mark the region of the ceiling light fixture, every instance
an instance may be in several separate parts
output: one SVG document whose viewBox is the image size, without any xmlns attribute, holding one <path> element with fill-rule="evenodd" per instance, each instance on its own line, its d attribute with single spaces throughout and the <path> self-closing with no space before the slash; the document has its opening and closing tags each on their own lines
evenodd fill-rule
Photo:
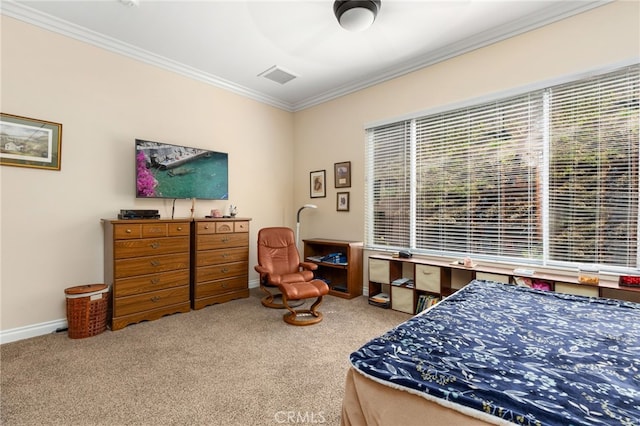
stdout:
<svg viewBox="0 0 640 426">
<path fill-rule="evenodd" d="M 339 23 L 344 29 L 355 32 L 362 31 L 370 27 L 373 23 L 381 6 L 381 0 L 368 0 L 364 1 L 360 0 L 335 0 L 333 7 L 335 15 Z"/>
</svg>

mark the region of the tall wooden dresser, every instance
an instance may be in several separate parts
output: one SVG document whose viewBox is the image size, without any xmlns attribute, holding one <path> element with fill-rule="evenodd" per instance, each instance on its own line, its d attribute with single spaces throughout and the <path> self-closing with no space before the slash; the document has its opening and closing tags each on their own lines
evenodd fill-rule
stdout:
<svg viewBox="0 0 640 426">
<path fill-rule="evenodd" d="M 248 280 L 249 234 L 249 218 L 222 218 L 218 219 L 195 219 L 193 223 L 192 276 L 192 309 L 200 309 L 208 305 L 226 302 L 233 299 L 249 297 Z"/>
<path fill-rule="evenodd" d="M 104 220 L 105 244 L 105 281 L 112 286 L 112 313 L 111 330 L 118 330 L 131 324 L 146 320 L 154 320 L 166 315 L 190 310 L 190 246 L 191 236 L 190 219 L 174 220 Z"/>
</svg>

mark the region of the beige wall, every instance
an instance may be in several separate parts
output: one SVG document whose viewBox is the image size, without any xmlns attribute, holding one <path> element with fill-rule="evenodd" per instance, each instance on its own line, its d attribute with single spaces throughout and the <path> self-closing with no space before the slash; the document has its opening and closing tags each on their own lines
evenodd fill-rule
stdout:
<svg viewBox="0 0 640 426">
<path fill-rule="evenodd" d="M 116 54 L 35 27 L 7 17 L 2 17 L 1 112 L 63 123 L 61 172 L 1 166 L 1 331 L 59 320 L 65 317 L 64 291 L 67 287 L 103 281 L 103 239 L 100 218 L 114 218 L 121 208 L 159 209 L 163 217 L 171 217 L 171 201 L 136 200 L 134 189 L 134 138 L 141 138 L 229 152 L 230 201 L 197 201 L 196 215 L 202 217 L 213 208 L 227 209 L 230 203 L 238 206 L 240 216 L 252 218 L 252 231 L 264 226 L 293 224 L 293 117 L 290 113 Z M 191 204 L 189 200 L 177 200 L 175 217 L 189 217 Z M 255 259 L 255 231 L 251 232 L 251 260 Z M 251 279 L 257 278 L 251 267 Z"/>
<path fill-rule="evenodd" d="M 494 45 L 467 54 L 359 92 L 292 114 L 242 97 L 34 27 L 2 16 L 1 111 L 63 123 L 62 170 L 57 172 L 0 166 L 1 191 L 1 273 L 0 332 L 64 319 L 64 287 L 102 281 L 102 230 L 99 219 L 114 216 L 120 208 L 157 208 L 165 218 L 171 214 L 170 202 L 135 200 L 133 186 L 133 139 L 137 137 L 228 151 L 230 156 L 230 203 L 239 205 L 240 215 L 252 217 L 250 265 L 255 263 L 255 236 L 258 228 L 274 225 L 295 226 L 295 210 L 304 203 L 318 204 L 319 210 L 307 210 L 302 214 L 301 236 L 363 240 L 364 124 L 479 97 L 640 57 L 639 2 L 613 3 Z M 336 190 L 333 184 L 333 164 L 344 161 L 352 161 L 351 212 L 336 212 Z M 309 171 L 327 170 L 327 198 L 309 198 Z M 227 202 L 197 202 L 196 215 L 201 216 L 212 208 L 227 208 Z M 176 217 L 189 215 L 190 202 L 178 200 Z M 255 282 L 257 276 L 250 267 L 250 279 Z"/>
<path fill-rule="evenodd" d="M 437 64 L 387 82 L 297 113 L 295 117 L 296 164 L 295 175 L 298 179 L 295 190 L 297 204 L 308 202 L 308 171 L 327 169 L 328 184 L 327 198 L 312 200 L 320 207 L 315 216 L 305 219 L 303 237 L 321 236 L 331 238 L 363 240 L 364 231 L 364 124 L 388 119 L 506 91 L 626 61 L 640 58 L 640 1 L 626 1 L 611 4 Z M 333 163 L 342 161 L 352 161 L 351 213 L 336 212 L 336 191 L 333 187 Z"/>
</svg>

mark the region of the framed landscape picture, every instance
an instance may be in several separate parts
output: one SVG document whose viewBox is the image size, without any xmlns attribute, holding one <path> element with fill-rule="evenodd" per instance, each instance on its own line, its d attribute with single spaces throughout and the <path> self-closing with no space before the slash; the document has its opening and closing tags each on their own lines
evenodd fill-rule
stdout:
<svg viewBox="0 0 640 426">
<path fill-rule="evenodd" d="M 324 170 L 310 172 L 310 198 L 319 198 L 326 197 L 326 171 Z"/>
<path fill-rule="evenodd" d="M 7 114 L 0 112 L 0 164 L 4 165 L 54 170 L 60 170 L 62 124 Z"/>
</svg>

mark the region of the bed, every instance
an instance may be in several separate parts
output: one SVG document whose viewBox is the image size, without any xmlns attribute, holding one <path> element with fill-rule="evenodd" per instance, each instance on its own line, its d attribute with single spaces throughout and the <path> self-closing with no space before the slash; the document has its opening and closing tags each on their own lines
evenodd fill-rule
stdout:
<svg viewBox="0 0 640 426">
<path fill-rule="evenodd" d="M 475 280 L 433 307 L 364 345 L 350 355 L 351 367 L 347 375 L 341 422 L 343 426 L 378 425 L 559 425 L 640 425 L 640 304 L 615 300 L 569 295 L 487 281 Z"/>
</svg>

